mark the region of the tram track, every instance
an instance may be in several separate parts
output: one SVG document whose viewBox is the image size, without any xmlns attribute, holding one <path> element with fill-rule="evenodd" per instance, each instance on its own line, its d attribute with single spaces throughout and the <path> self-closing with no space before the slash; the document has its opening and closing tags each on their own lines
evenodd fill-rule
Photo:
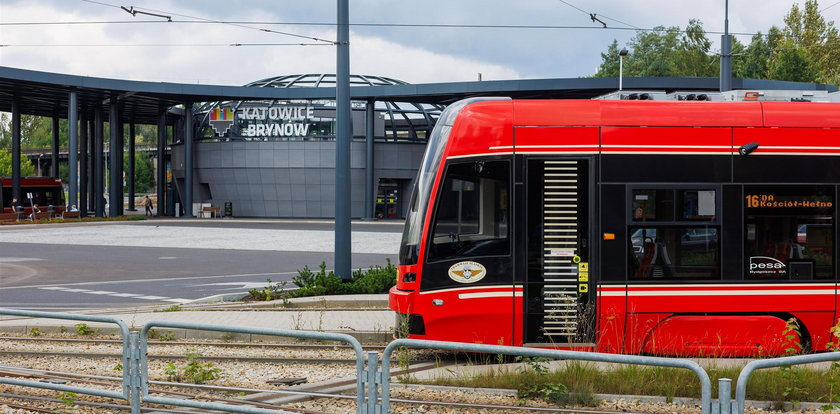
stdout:
<svg viewBox="0 0 840 414">
<path fill-rule="evenodd" d="M 200 358 L 230 364 L 224 369 L 231 374 L 220 384 L 195 384 L 161 381 L 163 371 L 159 367 L 165 364 L 158 360 L 158 369 L 148 371 L 152 377 L 148 382 L 151 393 L 172 398 L 192 399 L 230 404 L 247 404 L 257 407 L 312 414 L 354 412 L 355 408 L 355 358 L 350 358 L 350 349 L 338 345 L 316 344 L 264 344 L 203 341 L 150 341 L 150 351 L 161 350 L 173 345 L 227 352 L 237 349 L 247 349 L 258 352 L 272 352 L 285 348 L 284 352 L 303 353 L 306 348 L 313 348 L 328 354 L 335 350 L 347 356 L 326 361 L 326 357 L 314 358 L 236 357 L 213 355 Z M 123 343 L 119 340 L 96 338 L 37 338 L 3 337 L 6 345 L 19 340 L 30 350 L 0 351 L 0 376 L 16 376 L 36 381 L 45 380 L 62 383 L 86 384 L 91 388 L 105 387 L 119 390 L 122 378 L 112 376 L 99 360 L 103 358 L 120 359 L 119 353 L 96 355 L 90 351 L 60 352 L 36 352 L 38 344 L 60 345 L 67 351 L 72 347 L 94 349 L 102 344 L 113 348 Z M 521 406 L 514 397 L 502 402 L 495 397 L 475 391 L 477 397 L 464 400 L 463 392 L 457 387 L 450 391 L 430 390 L 421 391 L 404 389 L 395 380 L 391 401 L 395 413 L 413 413 L 428 407 L 430 413 L 447 412 L 483 413 L 542 412 L 595 414 L 614 414 L 621 411 L 589 409 L 566 409 L 553 407 Z M 91 405 L 89 411 L 78 411 L 85 414 L 106 411 L 121 412 L 129 410 L 127 406 L 95 397 L 78 397 L 79 403 L 107 405 Z M 414 372 L 445 366 L 453 361 L 445 357 L 434 361 L 413 359 L 407 370 L 395 370 L 390 374 L 396 378 Z M 283 386 L 271 389 L 268 379 L 278 372 L 282 368 L 283 374 L 310 377 L 308 383 L 301 386 Z M 260 374 L 258 381 L 237 386 L 241 376 L 236 372 L 251 372 L 256 364 L 274 367 L 271 375 Z M 323 371 L 342 371 L 343 377 L 327 380 L 313 378 L 307 366 L 324 366 Z M 159 408 L 142 412 L 177 413 L 196 413 L 185 409 Z M 165 355 L 151 354 L 149 360 L 185 359 L 182 355 Z M 98 366 L 101 375 L 94 375 L 84 369 L 78 374 L 74 366 Z M 57 391 L 40 390 L 32 392 L 37 396 L 57 396 Z M 65 364 L 65 360 L 73 360 L 74 365 L 69 368 L 37 369 Z M 52 404 L 59 408 L 66 407 L 60 400 L 52 398 Z M 0 387 L 3 391 L 10 392 L 10 387 Z M 26 369 L 19 364 L 30 365 Z"/>
<path fill-rule="evenodd" d="M 598 414 L 615 414 L 620 413 L 639 414 L 643 412 L 574 408 L 543 407 L 527 405 L 497 404 L 485 404 L 474 402 L 438 401 L 404 398 L 391 398 L 392 405 L 396 410 L 400 407 L 410 410 L 419 406 L 430 406 L 446 407 L 483 412 L 482 410 L 498 410 L 502 412 L 526 412 Z M 235 405 L 245 405 L 260 408 L 280 410 L 305 414 L 328 414 L 327 412 L 264 402 L 257 399 L 243 397 L 233 398 L 211 397 L 206 394 L 197 394 L 154 388 L 150 388 L 149 392 L 156 395 L 177 398 L 183 398 Z M 290 394 L 308 399 L 315 398 L 338 398 L 346 400 L 355 400 L 355 396 L 324 392 L 280 390 L 257 390 L 245 388 L 172 383 L 151 380 L 150 384 L 209 390 L 230 393 L 246 391 L 255 393 Z M 84 378 L 89 376 L 74 374 L 71 378 L 44 371 L 27 377 L 30 379 L 36 378 L 53 379 L 66 379 L 90 385 L 117 385 L 122 378 L 110 377 L 106 382 L 99 378 Z M 31 399 L 56 403 L 62 402 L 58 399 L 19 394 L 3 393 L 0 397 L 21 400 Z M 123 404 L 113 404 L 90 402 L 78 402 L 78 404 L 92 407 L 128 410 L 130 406 Z M 196 413 L 187 409 L 157 408 L 143 407 L 142 412 L 169 413 Z M 26 409 L 36 412 L 55 412 L 13 403 L 4 403 L 13 408 Z M 11 372 L 0 369 L 0 376 L 5 376 Z M 333 383 L 321 386 L 333 387 L 337 384 Z M 350 386 L 356 381 L 347 381 Z M 393 375 L 405 374 L 404 371 Z"/>
</svg>

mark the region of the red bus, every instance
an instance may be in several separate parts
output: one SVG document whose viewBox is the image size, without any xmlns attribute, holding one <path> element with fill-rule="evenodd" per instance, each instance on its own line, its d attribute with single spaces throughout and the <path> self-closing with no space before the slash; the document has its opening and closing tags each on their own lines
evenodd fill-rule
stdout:
<svg viewBox="0 0 840 414">
<path fill-rule="evenodd" d="M 47 211 L 48 206 L 53 206 L 56 213 L 60 215 L 65 209 L 65 203 L 64 192 L 61 179 L 45 177 L 22 177 L 20 180 L 21 192 L 21 196 L 18 201 L 24 210 L 23 217 L 30 216 L 33 204 L 38 204 L 40 211 Z M 0 205 L 3 213 L 11 213 L 11 204 L 13 196 L 12 178 L 3 176 L 0 180 Z M 33 196 L 31 200 L 27 197 L 30 193 Z"/>
<path fill-rule="evenodd" d="M 840 104 L 795 102 L 714 102 L 599 100 L 530 100 L 480 99 L 457 102 L 445 110 L 431 136 L 417 180 L 400 248 L 398 281 L 390 293 L 390 308 L 397 312 L 397 335 L 410 338 L 536 347 L 557 347 L 619 353 L 694 356 L 746 356 L 783 354 L 789 345 L 782 332 L 791 318 L 797 322 L 802 348 L 823 351 L 838 317 L 838 199 L 840 188 Z"/>
</svg>

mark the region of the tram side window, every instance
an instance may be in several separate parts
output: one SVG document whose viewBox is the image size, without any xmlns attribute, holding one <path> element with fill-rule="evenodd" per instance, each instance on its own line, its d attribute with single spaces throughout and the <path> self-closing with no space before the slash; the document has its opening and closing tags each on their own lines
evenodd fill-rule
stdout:
<svg viewBox="0 0 840 414">
<path fill-rule="evenodd" d="M 745 186 L 744 210 L 745 214 L 745 249 L 747 255 L 745 277 L 754 280 L 797 280 L 832 279 L 834 274 L 834 186 Z"/>
<path fill-rule="evenodd" d="M 448 167 L 438 200 L 433 227 L 433 235 L 428 262 L 455 258 L 494 255 L 505 255 L 510 253 L 509 228 L 509 183 L 510 167 L 508 161 L 480 161 L 454 164 Z"/>
<path fill-rule="evenodd" d="M 659 189 L 634 189 L 631 193 L 632 200 L 628 231 L 629 237 L 629 280 L 657 279 L 686 279 L 699 280 L 720 278 L 719 227 L 717 221 L 716 189 Z"/>
</svg>

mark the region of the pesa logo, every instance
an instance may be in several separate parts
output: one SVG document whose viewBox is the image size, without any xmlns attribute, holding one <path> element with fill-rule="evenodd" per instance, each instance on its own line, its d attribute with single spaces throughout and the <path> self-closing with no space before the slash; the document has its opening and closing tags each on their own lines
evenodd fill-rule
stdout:
<svg viewBox="0 0 840 414">
<path fill-rule="evenodd" d="M 471 261 L 465 261 L 454 264 L 448 269 L 448 274 L 451 279 L 459 283 L 474 283 L 484 278 L 486 274 L 486 268 L 479 263 Z"/>
<path fill-rule="evenodd" d="M 750 257 L 749 268 L 749 274 L 759 274 L 767 276 L 784 276 L 786 273 L 786 264 L 774 258 L 765 256 L 755 256 Z"/>
</svg>

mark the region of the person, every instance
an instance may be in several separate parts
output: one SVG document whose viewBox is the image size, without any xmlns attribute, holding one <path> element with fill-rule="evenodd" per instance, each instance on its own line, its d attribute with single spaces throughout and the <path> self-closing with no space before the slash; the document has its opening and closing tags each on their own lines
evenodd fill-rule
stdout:
<svg viewBox="0 0 840 414">
<path fill-rule="evenodd" d="M 73 212 L 77 212 L 79 211 L 76 205 L 74 204 L 73 206 L 72 204 L 68 211 Z"/>
<path fill-rule="evenodd" d="M 146 195 L 144 200 L 145 212 L 146 216 L 152 216 L 152 211 L 153 205 L 151 200 L 148 195 Z"/>
<path fill-rule="evenodd" d="M 10 205 L 12 212 L 15 213 L 19 212 L 21 210 L 21 206 L 16 197 L 13 197 Z"/>
<path fill-rule="evenodd" d="M 38 205 L 39 204 L 33 204 L 32 209 L 30 216 L 30 219 L 34 221 L 36 213 L 40 213 L 41 211 Z"/>
</svg>

